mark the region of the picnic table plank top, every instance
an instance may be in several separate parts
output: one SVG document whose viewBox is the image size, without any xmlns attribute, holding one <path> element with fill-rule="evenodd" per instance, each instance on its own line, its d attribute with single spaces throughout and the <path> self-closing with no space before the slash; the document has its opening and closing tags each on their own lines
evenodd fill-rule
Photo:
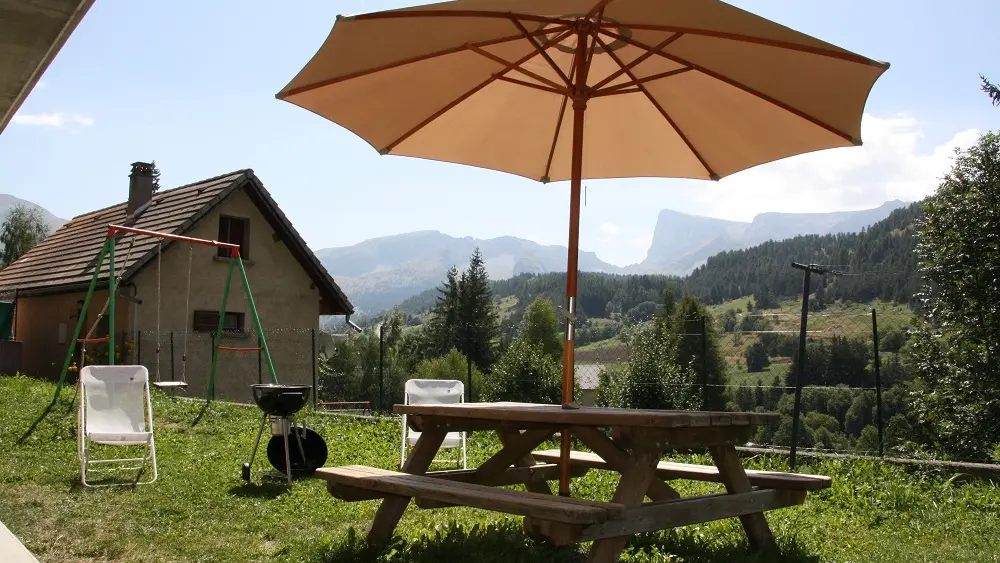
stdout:
<svg viewBox="0 0 1000 563">
<path fill-rule="evenodd" d="M 606 427 L 619 426 L 659 428 L 709 427 L 737 427 L 767 425 L 778 425 L 779 415 L 768 413 L 626 409 L 595 407 L 564 408 L 560 405 L 507 402 L 487 403 L 419 404 L 394 405 L 393 412 L 413 416 L 511 421 L 561 425 Z"/>
</svg>

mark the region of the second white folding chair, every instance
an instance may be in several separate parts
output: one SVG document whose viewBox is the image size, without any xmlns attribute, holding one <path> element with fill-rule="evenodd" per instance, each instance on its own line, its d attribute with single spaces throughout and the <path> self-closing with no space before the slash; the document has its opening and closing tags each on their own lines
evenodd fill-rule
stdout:
<svg viewBox="0 0 1000 563">
<path fill-rule="evenodd" d="M 94 366 L 83 367 L 80 372 L 80 407 L 78 415 L 78 442 L 82 484 L 88 487 L 124 484 L 149 484 L 157 480 L 157 470 L 148 371 L 144 366 Z M 128 483 L 112 483 L 96 485 L 88 483 L 88 474 L 92 465 L 117 464 L 108 470 L 125 471 L 141 471 L 147 462 L 152 462 L 152 479 L 139 482 L 139 472 L 135 481 Z M 144 457 L 130 458 L 89 459 L 88 443 L 116 446 L 146 446 Z"/>
<path fill-rule="evenodd" d="M 422 405 L 427 404 L 451 404 L 464 402 L 464 384 L 457 380 L 412 379 L 405 382 L 404 390 L 404 404 Z M 460 448 L 461 454 L 461 467 L 467 470 L 466 439 L 466 432 L 450 432 L 445 437 L 441 447 L 451 449 Z M 413 447 L 422 433 L 409 428 L 407 421 L 407 417 L 404 413 L 402 421 L 402 443 L 401 466 L 405 463 L 407 446 Z M 450 460 L 437 460 L 433 462 L 445 462 Z"/>
</svg>

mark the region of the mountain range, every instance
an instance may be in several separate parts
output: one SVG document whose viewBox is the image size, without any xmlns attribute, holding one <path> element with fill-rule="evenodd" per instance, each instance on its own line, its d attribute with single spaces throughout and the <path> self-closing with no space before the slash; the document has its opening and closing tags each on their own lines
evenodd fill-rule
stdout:
<svg viewBox="0 0 1000 563">
<path fill-rule="evenodd" d="M 319 250 L 315 253 L 361 313 L 374 313 L 389 308 L 412 296 L 441 283 L 447 270 L 453 266 L 463 269 L 476 246 L 481 250 L 491 280 L 505 279 L 524 273 L 542 273 L 566 271 L 566 247 L 556 245 L 544 245 L 512 236 L 484 239 L 451 236 L 435 231 L 420 231 L 367 240 L 351 246 Z M 652 242 L 645 259 L 639 264 L 621 267 L 600 260 L 594 252 L 580 252 L 580 271 L 622 274 L 648 273 L 686 275 L 719 252 L 748 248 L 769 240 L 782 240 L 799 235 L 812 234 L 818 235 L 857 232 L 885 218 L 894 210 L 909 204 L 898 200 L 888 202 L 874 209 L 842 212 L 795 214 L 783 213 L 762 213 L 749 222 L 730 221 L 664 210 L 659 214 Z"/>
<path fill-rule="evenodd" d="M 690 215 L 666 209 L 660 211 L 647 257 L 631 273 L 651 273 L 686 275 L 702 264 L 710 257 L 720 252 L 748 248 L 770 240 L 778 241 L 809 234 L 820 235 L 857 232 L 885 218 L 894 210 L 909 205 L 906 201 L 893 200 L 869 210 L 821 213 L 783 213 L 771 212 L 759 214 L 750 222 L 740 222 Z"/>
<path fill-rule="evenodd" d="M 373 314 L 389 308 L 442 282 L 447 270 L 453 266 L 464 268 L 475 249 L 480 248 L 491 280 L 501 280 L 524 274 L 540 274 L 566 271 L 566 247 L 557 245 L 545 245 L 512 236 L 484 239 L 451 236 L 437 231 L 419 231 L 371 239 L 350 246 L 317 250 L 316 255 L 351 299 L 359 313 Z M 667 209 L 659 212 L 652 242 L 642 263 L 622 267 L 603 261 L 593 252 L 580 251 L 579 262 L 580 271 L 616 274 L 652 274 L 687 275 L 720 252 L 745 249 L 770 240 L 784 240 L 800 235 L 820 235 L 858 232 L 887 217 L 893 210 L 907 206 L 906 202 L 894 200 L 872 209 L 857 211 L 794 214 L 786 213 L 762 213 L 749 222 L 731 221 L 687 214 Z M 66 222 L 37 204 L 6 194 L 0 194 L 0 218 L 18 203 L 39 209 L 51 233 Z"/>
</svg>

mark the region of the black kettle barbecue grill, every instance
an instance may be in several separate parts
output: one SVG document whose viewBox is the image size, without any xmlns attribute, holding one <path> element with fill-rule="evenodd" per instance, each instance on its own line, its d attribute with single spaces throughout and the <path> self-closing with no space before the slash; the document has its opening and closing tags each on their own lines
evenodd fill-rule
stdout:
<svg viewBox="0 0 1000 563">
<path fill-rule="evenodd" d="M 328 451 L 325 441 L 318 433 L 295 422 L 295 414 L 304 407 L 308 399 L 311 387 L 306 385 L 254 384 L 252 386 L 254 402 L 264 412 L 249 462 L 242 465 L 242 478 L 249 482 L 251 477 L 251 467 L 258 449 L 265 425 L 270 421 L 272 435 L 266 447 L 267 457 L 274 468 L 285 474 L 289 485 L 292 480 L 292 474 L 309 475 L 326 462 Z M 296 448 L 289 448 L 289 434 L 294 435 Z"/>
</svg>

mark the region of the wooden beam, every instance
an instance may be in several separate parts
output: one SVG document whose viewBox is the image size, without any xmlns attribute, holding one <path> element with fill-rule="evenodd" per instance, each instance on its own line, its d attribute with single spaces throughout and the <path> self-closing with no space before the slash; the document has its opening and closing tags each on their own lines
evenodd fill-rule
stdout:
<svg viewBox="0 0 1000 563">
<path fill-rule="evenodd" d="M 750 493 L 752 487 L 734 447 L 711 447 L 711 454 L 719 470 L 721 478 L 728 492 L 732 495 Z M 771 531 L 762 510 L 742 512 L 740 519 L 750 543 L 754 548 L 767 552 L 777 551 Z"/>
<path fill-rule="evenodd" d="M 572 545 L 577 543 L 674 528 L 782 508 L 802 504 L 807 493 L 803 491 L 761 489 L 737 494 L 720 493 L 656 503 L 647 503 L 639 507 L 626 509 L 625 517 L 592 526 L 573 526 L 551 522 L 541 527 L 548 535 L 544 538 L 557 546 Z"/>
</svg>

